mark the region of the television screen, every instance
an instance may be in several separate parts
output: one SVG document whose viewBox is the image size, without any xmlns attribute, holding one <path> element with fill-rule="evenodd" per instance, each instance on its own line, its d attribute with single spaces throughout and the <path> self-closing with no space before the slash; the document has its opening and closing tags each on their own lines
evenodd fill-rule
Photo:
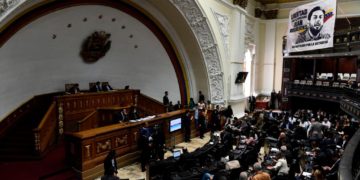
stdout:
<svg viewBox="0 0 360 180">
<path fill-rule="evenodd" d="M 173 132 L 177 130 L 181 129 L 181 118 L 176 118 L 178 119 L 174 119 L 170 121 L 170 132 Z"/>
<path fill-rule="evenodd" d="M 237 75 L 235 82 L 235 84 L 242 83 L 244 83 L 246 79 L 248 72 L 239 72 Z"/>
</svg>

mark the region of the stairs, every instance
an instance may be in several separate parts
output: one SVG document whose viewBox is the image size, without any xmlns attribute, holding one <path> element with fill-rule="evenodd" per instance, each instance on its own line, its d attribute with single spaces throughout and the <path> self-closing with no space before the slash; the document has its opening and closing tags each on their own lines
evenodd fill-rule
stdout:
<svg viewBox="0 0 360 180">
<path fill-rule="evenodd" d="M 0 160 L 10 161 L 23 160 L 27 160 L 36 159 L 34 141 L 34 135 L 32 131 L 32 130 L 36 125 L 34 121 L 30 118 L 32 113 L 30 113 L 30 115 L 25 119 L 21 119 L 11 130 L 4 138 L 0 140 Z"/>
<path fill-rule="evenodd" d="M 8 161 L 31 160 L 38 159 L 41 157 L 35 153 L 35 142 L 34 133 L 31 131 L 36 127 L 37 127 L 43 117 L 48 109 L 52 101 L 52 97 L 44 96 L 40 96 L 35 99 L 30 111 L 19 119 L 17 121 L 4 137 L 0 141 L 0 161 Z"/>
</svg>

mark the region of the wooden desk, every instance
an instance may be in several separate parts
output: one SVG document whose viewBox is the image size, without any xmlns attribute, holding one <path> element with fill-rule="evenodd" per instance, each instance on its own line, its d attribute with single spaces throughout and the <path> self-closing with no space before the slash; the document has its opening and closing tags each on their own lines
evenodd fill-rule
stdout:
<svg viewBox="0 0 360 180">
<path fill-rule="evenodd" d="M 185 110 L 179 110 L 177 111 L 160 114 L 152 119 L 139 122 L 129 123 L 121 123 L 79 132 L 71 132 L 65 133 L 66 158 L 71 166 L 78 171 L 79 178 L 84 179 L 89 179 L 93 178 L 94 168 L 99 167 L 101 168 L 96 171 L 101 173 L 103 161 L 110 150 L 115 149 L 117 156 L 125 156 L 126 154 L 135 152 L 139 150 L 138 145 L 138 141 L 140 137 L 139 129 L 144 126 L 146 121 L 151 126 L 157 124 L 162 126 L 167 146 L 172 145 L 171 138 L 175 138 L 176 143 L 183 141 L 183 131 L 179 130 L 169 134 L 169 124 L 170 120 L 180 117 L 185 113 Z"/>
</svg>

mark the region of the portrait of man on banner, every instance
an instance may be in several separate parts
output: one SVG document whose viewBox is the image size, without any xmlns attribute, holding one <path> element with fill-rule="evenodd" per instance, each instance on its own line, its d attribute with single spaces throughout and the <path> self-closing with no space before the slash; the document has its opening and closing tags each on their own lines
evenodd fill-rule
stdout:
<svg viewBox="0 0 360 180">
<path fill-rule="evenodd" d="M 322 39 L 328 39 L 332 36 L 328 33 L 322 33 L 322 29 L 324 24 L 325 18 L 325 10 L 321 9 L 321 7 L 317 6 L 316 6 L 309 12 L 308 17 L 308 26 L 306 30 L 304 32 L 300 33 L 296 41 L 296 44 L 308 41 L 314 41 Z"/>
<path fill-rule="evenodd" d="M 288 26 L 287 37 L 286 52 L 296 52 L 305 51 L 328 48 L 333 47 L 334 31 L 336 15 L 336 0 L 319 0 L 299 6 L 293 9 L 289 13 L 289 19 Z"/>
</svg>

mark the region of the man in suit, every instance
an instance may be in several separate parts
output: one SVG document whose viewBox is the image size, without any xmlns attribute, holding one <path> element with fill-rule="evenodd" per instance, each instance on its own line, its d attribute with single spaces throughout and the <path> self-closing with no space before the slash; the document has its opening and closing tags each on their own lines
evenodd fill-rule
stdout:
<svg viewBox="0 0 360 180">
<path fill-rule="evenodd" d="M 199 91 L 199 101 L 197 102 L 205 102 L 205 97 L 202 93 L 202 91 Z"/>
<path fill-rule="evenodd" d="M 80 92 L 79 85 L 80 84 L 75 84 L 69 89 L 69 93 L 74 94 L 76 94 Z"/>
<path fill-rule="evenodd" d="M 168 91 L 165 91 L 165 95 L 163 97 L 163 104 L 166 108 L 167 113 L 169 110 L 169 104 L 170 102 L 168 96 Z"/>
<path fill-rule="evenodd" d="M 219 105 L 216 105 L 216 107 L 212 113 L 211 116 L 211 121 L 212 119 L 211 126 L 211 130 L 213 134 L 215 131 L 219 131 L 221 129 L 220 118 L 220 110 Z"/>
<path fill-rule="evenodd" d="M 182 121 L 184 125 L 184 131 L 185 129 L 184 137 L 184 141 L 186 142 L 190 142 L 191 140 L 190 141 L 191 129 L 191 119 L 190 115 L 189 110 L 186 110 L 186 113 L 183 115 L 182 120 Z"/>
<path fill-rule="evenodd" d="M 104 175 L 107 176 L 114 176 L 118 173 L 117 168 L 118 170 L 116 158 L 116 154 L 115 150 L 111 150 L 108 154 L 104 161 Z"/>
<path fill-rule="evenodd" d="M 312 118 L 311 120 L 311 124 L 308 130 L 308 137 L 313 140 L 318 140 L 322 139 L 323 135 L 323 127 L 322 123 L 319 122 L 314 119 L 316 118 Z"/>
<path fill-rule="evenodd" d="M 123 109 L 119 112 L 116 112 L 114 115 L 114 121 L 117 122 L 123 122 L 129 120 L 128 114 L 126 109 L 125 108 Z"/>
<path fill-rule="evenodd" d="M 133 120 L 138 119 L 140 118 L 139 113 L 138 113 L 136 108 L 134 107 L 133 107 L 129 115 L 129 119 Z"/>
<path fill-rule="evenodd" d="M 109 91 L 114 89 L 109 85 L 109 83 L 108 82 L 102 82 L 101 90 L 102 89 L 104 91 Z"/>
<path fill-rule="evenodd" d="M 270 100 L 270 109 L 275 109 L 275 104 L 277 99 L 277 95 L 274 89 L 271 93 Z"/>
<path fill-rule="evenodd" d="M 92 92 L 98 92 L 102 91 L 101 86 L 99 81 L 95 83 L 96 84 L 92 86 L 90 90 Z"/>
<path fill-rule="evenodd" d="M 256 99 L 255 96 L 251 95 L 250 97 L 249 95 L 249 100 L 248 100 L 250 107 L 249 108 L 250 112 L 253 112 L 255 108 L 256 103 Z"/>
</svg>

